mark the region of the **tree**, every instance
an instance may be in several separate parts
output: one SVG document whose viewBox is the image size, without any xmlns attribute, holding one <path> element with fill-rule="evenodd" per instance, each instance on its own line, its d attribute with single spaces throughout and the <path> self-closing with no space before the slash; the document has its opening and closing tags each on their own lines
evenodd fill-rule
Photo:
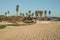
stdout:
<svg viewBox="0 0 60 40">
<path fill-rule="evenodd" d="M 31 13 L 30 9 L 28 12 Z"/>
<path fill-rule="evenodd" d="M 20 16 L 22 16 L 22 13 L 20 13 Z"/>
<path fill-rule="evenodd" d="M 31 17 L 31 11 L 29 10 L 28 9 L 29 17 Z"/>
<path fill-rule="evenodd" d="M 19 6 L 20 5 L 16 5 L 16 11 L 18 17 Z"/>
<path fill-rule="evenodd" d="M 26 11 L 26 17 L 28 17 L 28 13 Z"/>
<path fill-rule="evenodd" d="M 38 10 L 35 11 L 35 15 L 36 17 L 35 22 L 37 22 L 37 20 L 39 12 Z"/>
<path fill-rule="evenodd" d="M 46 17 L 47 11 L 45 9 L 44 13 L 45 18 Z"/>
<path fill-rule="evenodd" d="M 9 13 L 9 11 L 6 12 Z"/>
<path fill-rule="evenodd" d="M 7 12 L 5 12 L 5 16 L 7 16 Z"/>
<path fill-rule="evenodd" d="M 25 16 L 24 13 L 21 15 Z"/>
<path fill-rule="evenodd" d="M 35 11 L 35 15 L 37 19 L 38 16 L 38 11 Z"/>
<path fill-rule="evenodd" d="M 32 11 L 28 10 L 29 14 L 29 17 L 31 17 L 31 12 Z"/>
<path fill-rule="evenodd" d="M 43 11 L 38 12 L 40 13 L 40 17 L 42 17 L 43 13 Z"/>
<path fill-rule="evenodd" d="M 34 15 L 34 13 L 32 13 L 32 18 Z"/>
<path fill-rule="evenodd" d="M 7 12 L 5 12 L 5 19 L 6 17 L 5 21 L 7 18 Z"/>
<path fill-rule="evenodd" d="M 11 12 L 7 11 L 8 14 Z"/>
<path fill-rule="evenodd" d="M 20 13 L 20 16 L 24 16 L 24 13 Z"/>
<path fill-rule="evenodd" d="M 51 13 L 51 11 L 49 11 L 49 16 Z"/>
</svg>

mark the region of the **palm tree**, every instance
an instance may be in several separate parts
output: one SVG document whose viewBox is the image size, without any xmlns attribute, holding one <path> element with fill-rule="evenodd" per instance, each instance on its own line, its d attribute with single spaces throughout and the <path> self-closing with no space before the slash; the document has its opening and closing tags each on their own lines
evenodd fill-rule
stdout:
<svg viewBox="0 0 60 40">
<path fill-rule="evenodd" d="M 20 13 L 20 17 L 22 14 L 23 13 Z"/>
<path fill-rule="evenodd" d="M 20 5 L 16 5 L 16 11 L 18 17 L 19 6 Z"/>
<path fill-rule="evenodd" d="M 32 18 L 34 15 L 34 13 L 32 13 Z"/>
<path fill-rule="evenodd" d="M 25 16 L 24 13 L 21 15 Z"/>
<path fill-rule="evenodd" d="M 28 13 L 26 11 L 26 17 L 28 17 Z"/>
<path fill-rule="evenodd" d="M 49 11 L 49 16 L 51 13 L 51 11 Z"/>
<path fill-rule="evenodd" d="M 24 13 L 20 13 L 21 16 L 24 16 Z"/>
<path fill-rule="evenodd" d="M 5 21 L 7 18 L 7 12 L 5 12 Z"/>
<path fill-rule="evenodd" d="M 37 20 L 39 12 L 38 10 L 35 11 L 35 15 L 36 17 L 35 22 L 37 22 Z"/>
<path fill-rule="evenodd" d="M 31 13 L 30 9 L 28 12 Z"/>
<path fill-rule="evenodd" d="M 11 12 L 7 11 L 8 14 Z"/>
<path fill-rule="evenodd" d="M 38 16 L 38 11 L 35 11 L 35 15 L 37 19 Z"/>
<path fill-rule="evenodd" d="M 6 12 L 9 13 L 9 11 Z"/>
<path fill-rule="evenodd" d="M 38 12 L 40 13 L 40 16 L 42 19 L 43 11 Z"/>
<path fill-rule="evenodd" d="M 7 12 L 5 12 L 5 16 L 7 16 Z"/>
<path fill-rule="evenodd" d="M 46 17 L 47 11 L 45 9 L 44 13 L 45 18 Z"/>
<path fill-rule="evenodd" d="M 31 12 L 32 11 L 28 10 L 29 14 L 29 17 L 31 17 Z"/>
</svg>

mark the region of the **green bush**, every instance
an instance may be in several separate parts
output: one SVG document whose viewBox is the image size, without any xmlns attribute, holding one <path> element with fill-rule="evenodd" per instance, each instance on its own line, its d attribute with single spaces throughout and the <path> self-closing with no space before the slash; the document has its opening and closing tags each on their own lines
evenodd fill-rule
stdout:
<svg viewBox="0 0 60 40">
<path fill-rule="evenodd" d="M 5 26 L 19 26 L 19 24 L 15 23 L 17 24 L 8 24 Z"/>
<path fill-rule="evenodd" d="M 6 27 L 5 25 L 0 25 L 0 29 L 2 29 Z"/>
</svg>

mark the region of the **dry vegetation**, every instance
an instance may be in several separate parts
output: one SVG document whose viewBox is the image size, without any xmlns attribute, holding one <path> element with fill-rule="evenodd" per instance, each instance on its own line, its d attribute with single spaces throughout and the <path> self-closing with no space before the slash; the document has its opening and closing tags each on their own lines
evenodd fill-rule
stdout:
<svg viewBox="0 0 60 40">
<path fill-rule="evenodd" d="M 58 22 L 52 22 L 50 23 L 45 23 L 47 24 L 43 23 L 44 24 L 38 23 L 34 25 L 22 26 L 15 26 L 17 27 L 13 26 L 15 27 L 9 26 L 4 29 L 0 29 L 0 40 L 60 40 L 60 23 Z"/>
</svg>

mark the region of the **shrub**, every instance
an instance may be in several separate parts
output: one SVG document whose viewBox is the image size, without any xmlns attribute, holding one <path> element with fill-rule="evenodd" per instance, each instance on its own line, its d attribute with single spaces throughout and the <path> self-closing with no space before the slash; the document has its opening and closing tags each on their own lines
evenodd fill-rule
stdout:
<svg viewBox="0 0 60 40">
<path fill-rule="evenodd" d="M 28 23 L 32 23 L 34 21 L 30 20 L 26 20 L 23 22 Z"/>
<path fill-rule="evenodd" d="M 8 24 L 5 26 L 19 26 L 19 24 L 15 23 L 17 24 Z"/>
<path fill-rule="evenodd" d="M 0 29 L 2 29 L 6 27 L 6 25 L 0 25 Z"/>
</svg>

